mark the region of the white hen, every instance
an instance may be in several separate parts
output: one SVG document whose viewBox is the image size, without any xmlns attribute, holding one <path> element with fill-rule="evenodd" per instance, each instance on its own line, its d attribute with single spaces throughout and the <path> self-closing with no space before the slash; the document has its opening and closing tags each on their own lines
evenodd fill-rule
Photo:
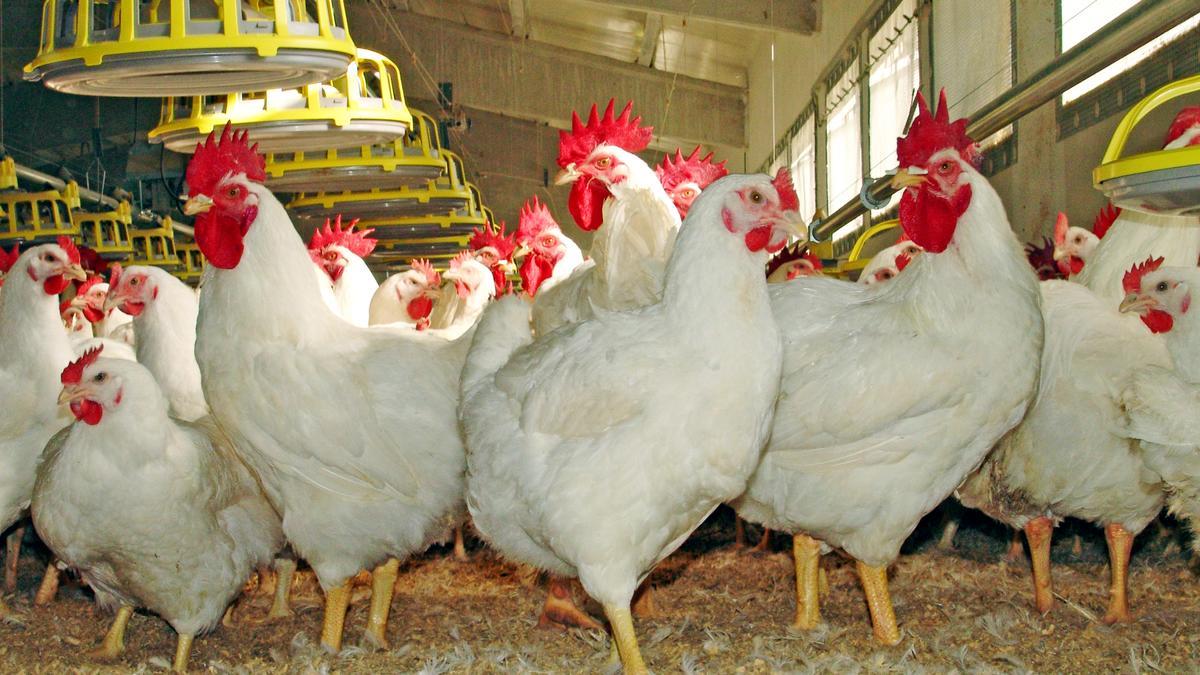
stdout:
<svg viewBox="0 0 1200 675">
<path fill-rule="evenodd" d="M 340 214 L 333 224 L 327 219 L 323 227 L 315 229 L 308 245 L 310 256 L 332 281 L 332 291 L 340 316 L 353 325 L 363 327 L 369 325 L 371 302 L 379 286 L 364 259 L 374 251 L 377 241 L 369 236 L 373 229 L 355 231 L 356 219 L 343 228 Z"/>
</svg>

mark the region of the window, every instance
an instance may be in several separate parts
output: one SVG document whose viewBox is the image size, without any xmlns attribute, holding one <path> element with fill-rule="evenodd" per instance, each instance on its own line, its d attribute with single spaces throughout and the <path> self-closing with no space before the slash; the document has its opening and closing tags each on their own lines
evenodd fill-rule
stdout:
<svg viewBox="0 0 1200 675">
<path fill-rule="evenodd" d="M 1012 8 L 1009 0 L 977 0 L 970 2 L 955 0 L 934 0 L 932 12 L 934 93 L 945 87 L 952 119 L 971 116 L 982 107 L 1010 88 L 1013 82 L 1012 29 Z"/>
<path fill-rule="evenodd" d="M 869 176 L 879 176 L 896 165 L 896 139 L 903 135 L 912 101 L 919 87 L 918 24 L 915 16 L 917 7 L 916 0 L 903 0 L 869 40 L 869 81 L 868 88 L 870 105 Z M 897 192 L 893 197 L 890 206 L 898 203 L 901 193 Z"/>
<path fill-rule="evenodd" d="M 861 148 L 859 91 L 855 75 L 857 69 L 852 66 L 837 81 L 830 93 L 827 103 L 829 111 L 826 123 L 827 175 L 828 191 L 828 208 L 830 213 L 858 196 L 862 181 L 862 153 Z M 836 241 L 847 236 L 860 224 L 858 218 L 833 234 Z"/>
<path fill-rule="evenodd" d="M 1061 32 L 1061 51 L 1066 52 L 1099 30 L 1108 23 L 1139 3 L 1142 0 L 1060 0 Z M 1066 104 L 1076 100 L 1145 60 L 1185 33 L 1200 25 L 1200 13 L 1174 27 L 1128 55 L 1062 94 L 1062 103 Z"/>
<path fill-rule="evenodd" d="M 811 222 L 816 206 L 816 159 L 815 124 L 814 117 L 810 114 L 791 141 L 791 171 L 800 202 L 800 213 L 805 222 Z"/>
</svg>

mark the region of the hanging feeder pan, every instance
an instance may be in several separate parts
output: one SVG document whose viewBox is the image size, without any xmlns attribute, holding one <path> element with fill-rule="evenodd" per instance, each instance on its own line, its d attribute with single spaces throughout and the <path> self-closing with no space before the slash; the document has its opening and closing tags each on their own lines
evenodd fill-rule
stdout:
<svg viewBox="0 0 1200 675">
<path fill-rule="evenodd" d="M 1093 170 L 1093 185 L 1118 207 L 1154 214 L 1183 216 L 1200 214 L 1200 145 L 1143 153 L 1125 157 L 1121 156 L 1133 128 L 1153 110 L 1175 98 L 1200 91 L 1200 74 L 1167 84 L 1143 99 L 1128 112 L 1117 127 L 1100 165 Z"/>
<path fill-rule="evenodd" d="M 108 261 L 123 261 L 135 254 L 129 231 L 133 221 L 131 207 L 128 201 L 121 201 L 115 210 L 95 213 L 78 210 L 72 212 L 72 217 L 81 234 L 82 242 L 96 251 L 101 258 Z"/>
<path fill-rule="evenodd" d="M 176 253 L 181 266 L 172 272 L 175 277 L 188 284 L 193 286 L 197 285 L 202 278 L 206 263 L 198 245 L 193 241 L 177 241 L 175 245 Z"/>
<path fill-rule="evenodd" d="M 301 193 L 286 206 L 296 221 L 320 221 L 339 213 L 345 218 L 357 218 L 362 219 L 415 217 L 448 213 L 470 208 L 478 193 L 476 188 L 463 180 L 462 160 L 454 153 L 442 151 L 447 171 L 445 175 L 418 188 L 403 187 L 391 190 L 375 189 L 363 192 L 319 192 L 315 194 Z M 474 208 L 479 208 L 477 200 Z"/>
<path fill-rule="evenodd" d="M 338 76 L 324 82 L 301 87 L 211 96 L 170 97 L 163 100 L 159 124 L 147 134 L 151 142 L 160 142 L 174 152 L 190 153 L 214 131 L 219 131 L 229 123 L 234 129 L 247 131 L 249 140 L 258 144 L 262 153 L 311 152 L 384 143 L 403 137 L 412 125 L 412 117 L 405 103 L 399 72 L 392 60 L 372 51 L 358 48 L 355 58 Z"/>
<path fill-rule="evenodd" d="M 133 244 L 134 254 L 129 263 L 131 265 L 156 266 L 170 271 L 175 271 L 183 267 L 177 253 L 174 238 L 175 233 L 169 216 L 164 218 L 159 227 L 146 229 L 132 229 L 129 234 Z"/>
<path fill-rule="evenodd" d="M 348 33 L 343 0 L 133 0 L 44 0 L 38 56 L 23 68 L 25 80 L 41 81 L 53 90 L 79 95 L 136 97 L 195 96 L 308 85 L 338 76 L 354 58 L 354 46 Z"/>
<path fill-rule="evenodd" d="M 71 211 L 80 208 L 78 185 L 71 180 L 63 190 L 49 190 L 38 192 L 26 192 L 20 191 L 0 192 L 0 242 L 21 242 L 38 243 L 51 242 L 60 236 L 66 236 L 76 240 L 80 238 L 80 228 L 72 219 Z"/>
<path fill-rule="evenodd" d="M 442 157 L 436 122 L 426 114 L 410 109 L 413 119 L 412 126 L 406 136 L 381 144 L 312 152 L 270 153 L 266 155 L 267 186 L 274 192 L 364 191 L 376 188 L 385 190 L 406 187 L 418 187 L 440 177 L 446 170 L 446 160 Z"/>
</svg>

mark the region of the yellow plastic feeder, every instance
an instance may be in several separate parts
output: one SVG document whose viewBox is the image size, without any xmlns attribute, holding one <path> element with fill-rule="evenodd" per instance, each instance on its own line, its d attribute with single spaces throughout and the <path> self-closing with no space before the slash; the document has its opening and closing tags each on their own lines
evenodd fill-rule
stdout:
<svg viewBox="0 0 1200 675">
<path fill-rule="evenodd" d="M 468 241 L 476 228 L 486 227 L 488 223 L 494 222 L 490 208 L 477 206 L 478 202 L 473 200 L 472 207 L 452 214 L 412 217 L 375 219 L 360 222 L 360 226 L 376 228 L 374 234 L 380 242 L 372 256 L 372 262 L 377 262 L 384 266 L 407 265 L 411 258 L 426 258 L 435 262 L 448 260 L 467 247 Z"/>
<path fill-rule="evenodd" d="M 427 181 L 423 187 L 402 187 L 394 189 L 372 189 L 367 191 L 319 192 L 314 194 L 300 193 L 287 206 L 295 221 L 320 221 L 339 213 L 345 218 L 371 219 L 388 217 L 395 218 L 443 214 L 469 208 L 479 191 L 464 179 L 462 159 L 450 151 L 442 151 L 446 169 L 445 175 L 433 181 Z"/>
<path fill-rule="evenodd" d="M 134 254 L 129 264 L 133 265 L 154 266 L 173 271 L 181 268 L 182 264 L 177 254 L 174 238 L 174 230 L 169 216 L 164 218 L 159 227 L 147 229 L 132 229 L 130 235 L 134 250 Z"/>
<path fill-rule="evenodd" d="M 296 87 L 337 77 L 354 58 L 354 45 L 349 36 L 343 0 L 44 0 L 39 53 L 24 69 L 25 80 L 40 81 L 53 90 L 82 95 L 135 97 L 196 96 L 281 87 Z"/>
<path fill-rule="evenodd" d="M 71 211 L 80 208 L 78 185 L 72 181 L 62 190 L 49 190 L 38 192 L 26 192 L 20 191 L 0 193 L 0 242 L 49 242 L 60 236 L 67 236 L 78 240 L 81 231 L 72 218 Z"/>
<path fill-rule="evenodd" d="M 198 245 L 193 241 L 176 241 L 175 247 L 176 253 L 181 266 L 173 272 L 174 276 L 188 284 L 194 286 L 198 285 L 203 275 L 206 263 Z"/>
<path fill-rule="evenodd" d="M 219 131 L 228 124 L 239 130 L 247 130 L 250 142 L 258 143 L 262 153 L 308 153 L 385 143 L 402 138 L 414 122 L 405 102 L 399 71 L 391 60 L 373 51 L 358 48 L 356 57 L 338 76 L 321 83 L 295 88 L 278 88 L 261 91 L 214 96 L 170 97 L 163 100 L 159 124 L 148 133 L 149 141 L 163 143 L 173 152 L 190 153 L 214 130 Z"/>
<path fill-rule="evenodd" d="M 1184 95 L 1200 91 L 1200 74 L 1165 85 L 1142 100 L 1127 113 L 1116 129 L 1101 163 L 1093 172 L 1093 185 L 1116 206 L 1153 214 L 1176 215 L 1200 215 L 1200 145 L 1143 153 L 1125 157 L 1121 156 L 1132 129 L 1153 110 L 1167 102 Z"/>
<path fill-rule="evenodd" d="M 14 190 L 18 188 L 18 183 L 14 160 L 10 157 L 6 157 L 0 160 L 0 190 Z"/>
<path fill-rule="evenodd" d="M 73 211 L 72 216 L 80 231 L 83 243 L 92 248 L 105 260 L 122 261 L 132 256 L 135 251 L 128 231 L 133 223 L 131 207 L 128 201 L 121 201 L 115 210 L 95 213 L 83 211 Z"/>
<path fill-rule="evenodd" d="M 388 143 L 313 152 L 271 153 L 266 154 L 267 185 L 275 192 L 362 191 L 374 188 L 387 189 L 422 186 L 446 172 L 446 160 L 442 157 L 436 122 L 424 113 L 411 109 L 413 123 L 409 133 Z"/>
<path fill-rule="evenodd" d="M 871 226 L 858 237 L 845 260 L 839 261 L 835 268 L 825 270 L 827 274 L 842 277 L 847 277 L 854 272 L 859 272 L 871 262 L 871 258 L 863 258 L 862 253 L 868 243 L 874 238 L 899 227 L 899 220 L 893 219 L 879 222 Z"/>
</svg>

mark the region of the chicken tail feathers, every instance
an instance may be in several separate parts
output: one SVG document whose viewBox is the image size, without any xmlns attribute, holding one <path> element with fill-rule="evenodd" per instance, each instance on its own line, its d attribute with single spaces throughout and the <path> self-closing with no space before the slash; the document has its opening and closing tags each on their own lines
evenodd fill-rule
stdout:
<svg viewBox="0 0 1200 675">
<path fill-rule="evenodd" d="M 477 325 L 473 342 L 467 356 L 462 378 L 462 389 L 465 395 L 476 389 L 481 382 L 492 376 L 506 364 L 516 350 L 532 342 L 532 335 L 530 327 L 530 304 L 519 295 L 508 295 L 490 304 Z"/>
</svg>

